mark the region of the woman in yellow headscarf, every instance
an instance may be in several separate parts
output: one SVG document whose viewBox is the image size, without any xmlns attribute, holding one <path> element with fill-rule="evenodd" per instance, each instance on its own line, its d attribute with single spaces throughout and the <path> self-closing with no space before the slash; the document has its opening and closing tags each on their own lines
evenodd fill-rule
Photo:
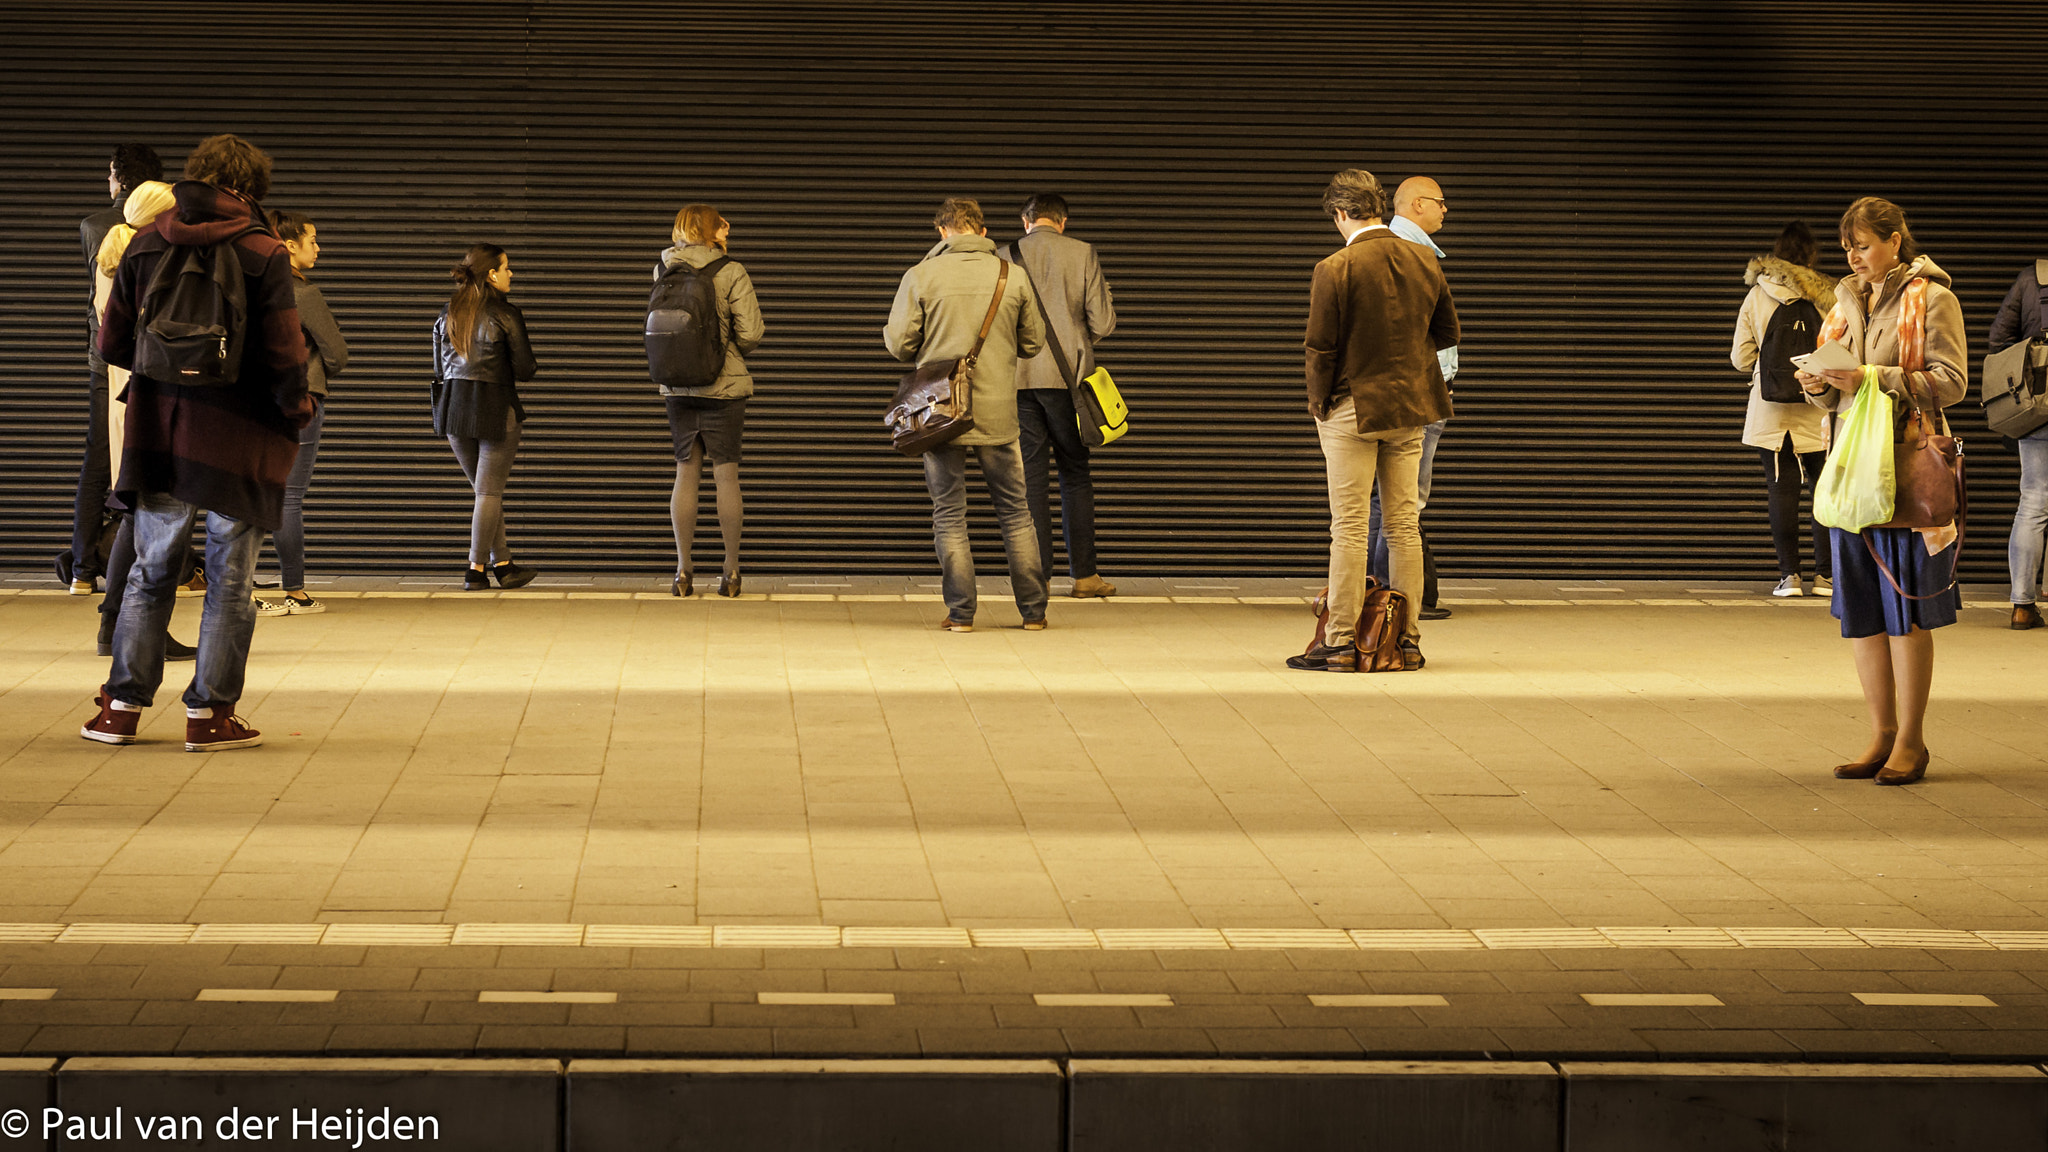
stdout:
<svg viewBox="0 0 2048 1152">
<path fill-rule="evenodd" d="M 132 189 L 124 207 L 124 222 L 113 227 L 104 238 L 96 258 L 94 306 L 96 311 L 103 317 L 114 274 L 130 243 L 139 230 L 151 226 L 159 214 L 173 206 L 172 185 L 161 181 L 145 181 Z M 125 412 L 125 390 L 130 372 L 109 364 L 109 395 L 108 414 L 111 452 L 117 468 L 122 456 Z"/>
</svg>

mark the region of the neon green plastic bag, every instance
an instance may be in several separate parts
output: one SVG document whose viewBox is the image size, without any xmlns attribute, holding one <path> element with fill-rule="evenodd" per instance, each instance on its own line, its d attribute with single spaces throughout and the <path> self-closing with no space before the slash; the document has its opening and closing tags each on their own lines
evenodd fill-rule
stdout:
<svg viewBox="0 0 2048 1152">
<path fill-rule="evenodd" d="M 1894 451 L 1893 400 L 1877 383 L 1875 370 L 1866 365 L 1863 380 L 1847 415 L 1837 429 L 1834 445 L 1815 486 L 1813 505 L 1814 519 L 1823 525 L 1855 532 L 1892 519 L 1896 492 Z"/>
</svg>

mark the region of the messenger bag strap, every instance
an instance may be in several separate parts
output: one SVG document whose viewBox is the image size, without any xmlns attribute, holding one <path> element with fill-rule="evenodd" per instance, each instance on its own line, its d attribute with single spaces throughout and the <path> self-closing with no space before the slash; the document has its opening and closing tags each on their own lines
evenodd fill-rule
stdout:
<svg viewBox="0 0 2048 1152">
<path fill-rule="evenodd" d="M 979 354 L 990 331 L 1003 297 L 1010 268 L 1010 263 L 998 257 L 1000 268 L 995 292 L 981 326 L 974 346 L 966 358 L 971 363 L 977 361 Z"/>
<path fill-rule="evenodd" d="M 1047 342 L 1063 380 L 1071 391 L 1080 384 L 1073 368 L 1067 359 L 1058 338 L 1048 311 L 1045 306 L 1042 294 L 1037 290 L 1028 268 L 1021 259 L 1021 240 L 1010 244 L 1013 257 L 1024 271 L 1027 281 L 1031 284 L 1033 297 L 1045 328 Z"/>
</svg>

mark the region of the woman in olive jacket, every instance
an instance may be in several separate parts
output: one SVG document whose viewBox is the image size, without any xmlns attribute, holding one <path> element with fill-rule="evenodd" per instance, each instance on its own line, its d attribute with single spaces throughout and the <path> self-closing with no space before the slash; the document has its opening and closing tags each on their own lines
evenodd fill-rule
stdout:
<svg viewBox="0 0 2048 1152">
<path fill-rule="evenodd" d="M 1859 533 L 1831 528 L 1835 577 L 1832 610 L 1852 648 L 1872 727 L 1872 740 L 1858 760 L 1835 767 L 1834 774 L 1843 779 L 1875 779 L 1878 784 L 1907 784 L 1921 779 L 1930 763 L 1923 727 L 1933 672 L 1933 629 L 1955 623 L 1960 600 L 1955 590 L 1956 530 L 1871 527 Z M 1840 344 L 1858 359 L 1862 368 L 1797 374 L 1812 403 L 1831 414 L 1848 410 L 1869 368 L 1902 422 L 1913 407 L 1931 408 L 1933 415 L 1963 398 L 1967 384 L 1966 336 L 1949 275 L 1919 251 L 1900 207 L 1876 197 L 1854 201 L 1840 222 L 1840 236 L 1852 273 L 1838 284 L 1836 305 L 1823 324 L 1823 339 Z M 1911 328 L 1921 333 L 1919 366 L 1908 370 Z"/>
<path fill-rule="evenodd" d="M 435 432 L 446 436 L 475 493 L 468 564 L 464 572 L 464 590 L 487 590 L 494 575 L 501 588 L 516 588 L 530 582 L 539 572 L 513 563 L 505 531 L 502 501 L 505 485 L 518 448 L 525 412 L 515 385 L 538 374 L 522 312 L 506 298 L 513 278 L 506 252 L 496 245 L 475 243 L 450 272 L 457 286 L 432 331 L 437 376 L 431 391 Z"/>
<path fill-rule="evenodd" d="M 716 591 L 719 596 L 739 596 L 741 589 L 739 562 L 743 508 L 739 476 L 746 403 L 756 389 L 744 358 L 758 347 L 764 334 L 763 318 L 749 272 L 727 256 L 730 225 L 711 204 L 690 204 L 678 211 L 672 230 L 672 246 L 663 251 L 653 273 L 656 280 L 678 268 L 703 269 L 717 263 L 711 285 L 724 349 L 724 361 L 714 382 L 702 388 L 661 386 L 672 436 L 676 468 L 669 509 L 679 561 L 671 595 L 688 596 L 694 593 L 693 543 L 696 531 L 702 470 L 707 456 L 711 465 L 724 557 Z"/>
</svg>

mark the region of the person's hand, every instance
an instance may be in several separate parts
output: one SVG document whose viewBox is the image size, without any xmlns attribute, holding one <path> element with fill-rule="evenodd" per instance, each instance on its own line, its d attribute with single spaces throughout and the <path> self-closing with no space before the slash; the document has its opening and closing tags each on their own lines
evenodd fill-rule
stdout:
<svg viewBox="0 0 2048 1152">
<path fill-rule="evenodd" d="M 1828 369 L 1820 374 L 1826 384 L 1842 391 L 1853 392 L 1861 385 L 1863 373 L 1861 368 L 1855 369 Z"/>
</svg>

